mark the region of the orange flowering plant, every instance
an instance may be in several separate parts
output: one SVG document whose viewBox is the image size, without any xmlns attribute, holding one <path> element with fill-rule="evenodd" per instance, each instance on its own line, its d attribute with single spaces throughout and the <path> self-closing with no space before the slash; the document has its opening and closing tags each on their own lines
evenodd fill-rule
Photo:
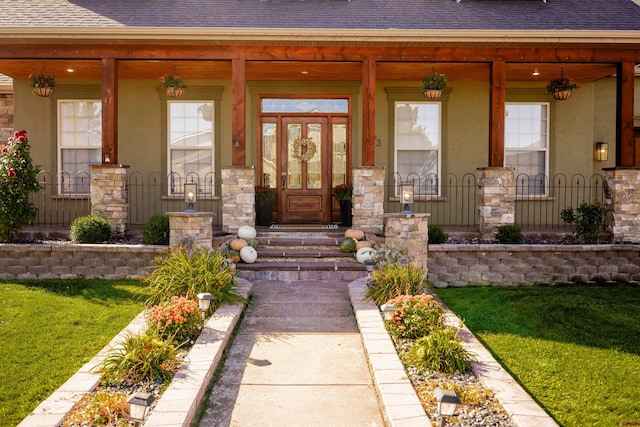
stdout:
<svg viewBox="0 0 640 427">
<path fill-rule="evenodd" d="M 200 332 L 202 322 L 198 304 L 196 301 L 183 297 L 173 296 L 170 301 L 150 307 L 145 312 L 145 316 L 150 330 L 156 331 L 162 339 L 171 339 L 177 343 L 195 340 Z"/>
<path fill-rule="evenodd" d="M 389 331 L 394 337 L 408 339 L 415 339 L 429 334 L 431 330 L 441 325 L 444 310 L 441 304 L 433 299 L 433 295 L 423 294 L 417 295 L 402 295 L 389 300 L 386 304 L 392 304 L 395 308 L 391 320 L 386 322 L 387 327 Z"/>
</svg>

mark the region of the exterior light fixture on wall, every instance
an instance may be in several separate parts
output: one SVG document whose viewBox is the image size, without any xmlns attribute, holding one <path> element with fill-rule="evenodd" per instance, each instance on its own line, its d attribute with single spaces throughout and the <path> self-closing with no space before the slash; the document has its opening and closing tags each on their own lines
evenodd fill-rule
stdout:
<svg viewBox="0 0 640 427">
<path fill-rule="evenodd" d="M 184 185 L 184 195 L 185 199 L 184 200 L 187 205 L 186 213 L 192 213 L 196 212 L 194 208 L 194 204 L 197 200 L 197 183 L 188 183 Z"/>
<path fill-rule="evenodd" d="M 413 185 L 401 185 L 401 203 L 403 206 L 403 210 L 401 214 L 409 215 L 413 213 L 410 209 L 410 205 L 413 204 L 414 200 Z"/>
<path fill-rule="evenodd" d="M 601 161 L 607 161 L 608 159 L 608 143 L 601 142 L 597 142 L 596 145 L 596 160 Z"/>
</svg>

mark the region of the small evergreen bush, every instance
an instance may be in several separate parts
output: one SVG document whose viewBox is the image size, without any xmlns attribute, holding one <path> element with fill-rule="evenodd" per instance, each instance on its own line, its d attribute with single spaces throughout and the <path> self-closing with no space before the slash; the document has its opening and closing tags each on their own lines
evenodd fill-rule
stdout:
<svg viewBox="0 0 640 427">
<path fill-rule="evenodd" d="M 364 301 L 372 300 L 376 305 L 381 305 L 393 298 L 403 295 L 417 295 L 423 293 L 425 288 L 429 287 L 427 276 L 427 271 L 413 264 L 388 264 L 383 267 L 375 270 L 371 277 L 372 281 L 365 291 Z"/>
<path fill-rule="evenodd" d="M 428 225 L 428 242 L 431 244 L 445 244 L 448 238 L 448 234 L 444 232 L 441 226 L 435 225 Z"/>
<path fill-rule="evenodd" d="M 71 240 L 76 243 L 89 244 L 102 243 L 109 240 L 111 237 L 111 226 L 108 220 L 98 216 L 92 215 L 77 217 L 71 224 L 70 235 Z"/>
<path fill-rule="evenodd" d="M 582 243 L 589 244 L 598 244 L 600 240 L 600 231 L 603 225 L 605 214 L 605 209 L 599 202 L 589 203 L 583 202 L 575 211 L 570 208 L 565 209 L 561 211 L 561 218 L 566 222 L 570 224 L 576 223 L 576 234 Z"/>
<path fill-rule="evenodd" d="M 436 328 L 428 335 L 418 338 L 413 344 L 404 357 L 407 364 L 420 370 L 429 370 L 453 374 L 457 371 L 461 373 L 469 372 L 472 367 L 472 362 L 475 361 L 475 356 L 464 348 L 458 336 L 458 330 L 450 327 Z"/>
<path fill-rule="evenodd" d="M 498 227 L 497 233 L 495 237 L 498 242 L 504 244 L 518 244 L 522 243 L 523 239 L 523 234 L 519 226 L 515 224 L 505 224 Z"/>
<path fill-rule="evenodd" d="M 145 223 L 141 231 L 143 243 L 151 245 L 169 245 L 170 233 L 169 217 L 165 215 L 156 215 L 149 218 Z"/>
</svg>

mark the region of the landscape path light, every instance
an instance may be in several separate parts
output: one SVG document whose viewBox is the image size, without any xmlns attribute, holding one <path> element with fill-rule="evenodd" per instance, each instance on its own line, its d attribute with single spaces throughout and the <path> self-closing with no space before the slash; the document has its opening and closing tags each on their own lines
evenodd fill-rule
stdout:
<svg viewBox="0 0 640 427">
<path fill-rule="evenodd" d="M 213 301 L 213 296 L 209 293 L 199 293 L 197 296 L 199 303 L 199 308 L 201 311 L 203 321 L 205 318 L 205 314 L 206 312 L 209 308 L 211 301 L 212 299 Z"/>
<path fill-rule="evenodd" d="M 451 416 L 455 414 L 457 405 L 461 402 L 454 390 L 440 388 L 436 388 L 434 392 L 435 396 L 437 400 L 437 411 L 440 416 L 440 427 L 444 426 L 444 418 Z"/>
<path fill-rule="evenodd" d="M 129 409 L 130 417 L 134 422 L 135 426 L 139 426 L 144 420 L 147 414 L 154 399 L 153 395 L 143 392 L 136 392 L 127 399 L 127 403 L 129 404 Z"/>
</svg>

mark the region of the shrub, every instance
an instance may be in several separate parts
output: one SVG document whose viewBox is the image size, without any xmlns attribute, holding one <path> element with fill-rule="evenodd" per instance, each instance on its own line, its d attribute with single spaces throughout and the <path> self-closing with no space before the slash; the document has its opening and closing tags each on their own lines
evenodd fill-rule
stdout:
<svg viewBox="0 0 640 427">
<path fill-rule="evenodd" d="M 387 265 L 398 265 L 406 263 L 406 250 L 403 246 L 392 243 L 385 243 L 380 245 L 380 246 L 376 252 L 376 257 L 375 259 L 377 268 L 382 268 Z"/>
<path fill-rule="evenodd" d="M 161 339 L 166 340 L 170 339 L 178 345 L 182 343 L 191 341 L 196 339 L 200 332 L 202 323 L 198 302 L 187 298 L 174 296 L 171 301 L 150 307 L 145 312 L 145 316 L 148 324 L 151 331 L 155 332 Z"/>
<path fill-rule="evenodd" d="M 505 244 L 518 244 L 522 243 L 523 239 L 523 235 L 521 230 L 519 226 L 515 224 L 505 224 L 498 227 L 496 236 L 496 240 L 500 243 Z"/>
<path fill-rule="evenodd" d="M 432 330 L 441 325 L 444 310 L 441 304 L 433 299 L 433 295 L 423 294 L 418 295 L 402 295 L 388 301 L 387 304 L 392 304 L 396 307 L 391 320 L 386 323 L 389 331 L 395 337 L 407 339 L 415 339 L 426 335 Z"/>
<path fill-rule="evenodd" d="M 0 242 L 12 242 L 18 237 L 20 229 L 34 220 L 38 210 L 28 199 L 29 193 L 36 192 L 42 188 L 37 181 L 37 176 L 40 171 L 37 166 L 33 166 L 26 131 L 16 131 L 7 144 L 0 146 Z"/>
<path fill-rule="evenodd" d="M 191 299 L 196 299 L 198 293 L 207 292 L 214 296 L 209 310 L 215 310 L 221 303 L 244 301 L 243 297 L 237 292 L 238 286 L 234 279 L 234 272 L 230 267 L 232 262 L 224 256 L 221 252 L 202 249 L 196 249 L 192 253 L 181 247 L 169 250 L 165 255 L 156 258 L 157 264 L 155 270 L 143 280 L 150 285 L 154 293 L 147 301 L 147 306 L 157 305 L 171 300 L 173 296 L 181 296 Z"/>
<path fill-rule="evenodd" d="M 141 382 L 147 383 L 156 382 L 167 384 L 171 381 L 172 373 L 176 368 L 179 362 L 174 346 L 170 340 L 164 341 L 152 332 L 141 334 L 128 334 L 123 341 L 116 346 L 103 360 L 96 369 L 102 376 L 102 383 L 106 385 L 114 385 L 123 383 L 129 385 Z"/>
<path fill-rule="evenodd" d="M 428 242 L 432 244 L 442 244 L 446 242 L 448 238 L 448 234 L 444 232 L 441 226 L 433 225 L 428 225 Z"/>
<path fill-rule="evenodd" d="M 76 407 L 65 419 L 62 424 L 63 427 L 86 425 L 128 426 L 129 414 L 129 404 L 126 402 L 127 396 L 121 392 L 106 390 L 101 390 L 93 394 L 88 394 L 80 401 Z"/>
<path fill-rule="evenodd" d="M 421 370 L 429 370 L 453 374 L 457 371 L 461 373 L 467 372 L 471 370 L 472 364 L 475 360 L 475 356 L 464 348 L 458 336 L 458 330 L 451 328 L 436 328 L 428 335 L 417 339 L 405 355 L 405 361 L 408 365 Z"/>
<path fill-rule="evenodd" d="M 97 216 L 89 215 L 76 218 L 71 224 L 70 237 L 73 242 L 86 244 L 101 243 L 109 240 L 111 236 L 111 226 L 107 219 Z"/>
<path fill-rule="evenodd" d="M 589 203 L 583 202 L 575 211 L 570 208 L 565 209 L 561 211 L 561 218 L 566 222 L 571 224 L 576 223 L 576 234 L 582 243 L 589 244 L 596 244 L 600 241 L 599 237 L 605 216 L 605 209 L 599 202 Z"/>
<path fill-rule="evenodd" d="M 403 295 L 415 295 L 423 293 L 425 288 L 428 287 L 427 271 L 420 268 L 413 264 L 400 265 L 398 264 L 387 264 L 383 268 L 375 270 L 371 277 L 372 281 L 366 290 L 364 301 L 372 300 L 376 305 L 381 305 L 393 298 Z"/>
<path fill-rule="evenodd" d="M 143 243 L 151 245 L 169 245 L 170 232 L 169 217 L 165 215 L 156 215 L 149 218 L 145 223 L 141 231 Z"/>
</svg>

